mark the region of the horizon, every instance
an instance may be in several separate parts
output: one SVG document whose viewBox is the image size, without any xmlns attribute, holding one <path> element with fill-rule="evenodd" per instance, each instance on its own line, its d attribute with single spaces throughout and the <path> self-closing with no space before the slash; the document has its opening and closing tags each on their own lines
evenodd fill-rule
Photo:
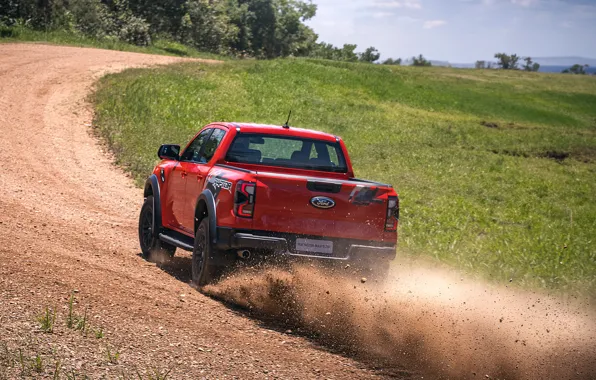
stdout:
<svg viewBox="0 0 596 380">
<path fill-rule="evenodd" d="M 346 43 L 357 44 L 357 51 L 362 51 L 370 46 L 377 48 L 381 54 L 380 61 L 390 58 L 408 59 L 421 54 L 430 60 L 465 64 L 480 60 L 495 61 L 494 54 L 501 52 L 539 58 L 579 58 L 596 61 L 596 42 L 587 38 L 596 34 L 596 0 L 371 0 L 352 0 L 348 2 L 340 0 L 312 0 L 318 7 L 316 17 L 306 22 L 319 35 L 319 41 L 341 46 Z"/>
</svg>

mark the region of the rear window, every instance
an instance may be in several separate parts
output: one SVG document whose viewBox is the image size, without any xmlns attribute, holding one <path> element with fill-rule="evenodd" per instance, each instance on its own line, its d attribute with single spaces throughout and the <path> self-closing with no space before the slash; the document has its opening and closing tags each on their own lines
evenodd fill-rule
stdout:
<svg viewBox="0 0 596 380">
<path fill-rule="evenodd" d="M 259 134 L 239 134 L 234 140 L 227 153 L 226 160 L 232 162 L 273 166 L 345 173 L 347 169 L 344 157 L 339 143 L 291 137 Z"/>
</svg>

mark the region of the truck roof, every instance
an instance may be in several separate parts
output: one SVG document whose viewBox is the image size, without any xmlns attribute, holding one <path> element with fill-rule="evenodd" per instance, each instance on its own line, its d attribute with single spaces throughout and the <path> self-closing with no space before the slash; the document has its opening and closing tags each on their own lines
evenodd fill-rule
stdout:
<svg viewBox="0 0 596 380">
<path fill-rule="evenodd" d="M 224 122 L 222 123 L 213 123 L 224 125 L 230 128 L 240 128 L 242 133 L 253 133 L 272 134 L 286 136 L 299 137 L 319 140 L 333 142 L 337 141 L 339 137 L 335 135 L 313 130 L 293 127 L 286 128 L 282 126 L 250 123 L 232 122 Z"/>
</svg>

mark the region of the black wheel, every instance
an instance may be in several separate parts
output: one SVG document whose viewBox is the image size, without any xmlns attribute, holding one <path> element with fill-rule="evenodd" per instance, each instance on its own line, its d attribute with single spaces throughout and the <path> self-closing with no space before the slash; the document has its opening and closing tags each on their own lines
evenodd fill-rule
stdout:
<svg viewBox="0 0 596 380">
<path fill-rule="evenodd" d="M 214 265 L 214 254 L 216 254 L 209 238 L 209 222 L 208 218 L 204 218 L 201 222 L 195 234 L 194 247 L 192 257 L 192 280 L 196 285 L 203 286 L 217 280 L 221 272 L 220 268 Z"/>
<path fill-rule="evenodd" d="M 152 196 L 148 196 L 142 206 L 139 218 L 139 240 L 142 254 L 145 259 L 150 259 L 155 254 L 165 254 L 171 257 L 175 254 L 176 247 L 164 242 L 160 241 L 158 236 L 159 232 L 157 228 L 155 228 L 153 198 Z"/>
</svg>

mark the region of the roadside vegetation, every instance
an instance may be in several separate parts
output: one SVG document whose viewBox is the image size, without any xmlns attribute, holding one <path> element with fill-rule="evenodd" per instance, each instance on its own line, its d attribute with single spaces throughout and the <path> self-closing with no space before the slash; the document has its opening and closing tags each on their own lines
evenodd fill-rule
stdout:
<svg viewBox="0 0 596 380">
<path fill-rule="evenodd" d="M 59 313 L 56 308 L 45 307 L 37 316 L 31 330 L 21 330 L 17 339 L 0 335 L 0 380 L 21 378 L 68 379 L 91 379 L 99 372 L 103 372 L 103 377 L 123 379 L 154 380 L 166 380 L 174 368 L 173 362 L 168 368 L 161 368 L 165 363 L 158 363 L 144 368 L 133 365 L 125 366 L 121 359 L 121 353 L 112 343 L 104 338 L 103 327 L 95 327 L 90 324 L 87 317 L 87 307 L 81 314 L 77 307 L 80 301 L 76 299 L 73 291 L 68 302 L 66 313 Z M 93 364 L 84 365 L 80 357 L 75 356 L 68 345 L 60 344 L 55 340 L 56 336 L 67 336 L 70 343 L 77 342 L 79 347 L 83 346 L 84 358 Z M 96 321 L 100 315 L 95 316 Z"/>
<path fill-rule="evenodd" d="M 119 163 L 128 169 L 141 184 L 156 162 L 156 150 L 161 143 L 185 143 L 206 123 L 218 120 L 282 124 L 291 108 L 293 126 L 318 129 L 340 135 L 346 140 L 358 176 L 394 184 L 401 197 L 400 255 L 429 256 L 496 281 L 596 294 L 596 243 L 593 236 L 596 225 L 596 78 L 528 73 L 520 71 L 463 71 L 455 69 L 385 66 L 300 59 L 268 61 L 234 61 L 220 65 L 184 64 L 163 68 L 130 70 L 101 79 L 96 95 L 96 129 L 115 153 Z"/>
<path fill-rule="evenodd" d="M 81 47 L 89 47 L 113 50 L 152 54 L 197 58 L 224 60 L 229 60 L 231 57 L 201 51 L 174 41 L 163 39 L 153 40 L 149 46 L 139 46 L 112 38 L 96 38 L 88 37 L 82 34 L 70 31 L 60 30 L 41 31 L 22 26 L 2 27 L 0 24 L 0 43 L 29 42 L 45 43 L 61 45 L 67 45 Z"/>
<path fill-rule="evenodd" d="M 38 1 L 30 0 L 7 0 L 0 3 L 0 41 L 38 41 L 121 50 L 203 57 L 208 53 L 224 57 L 268 59 L 283 57 L 307 57 L 352 62 L 358 61 L 372 63 L 380 59 L 380 52 L 372 46 L 357 53 L 357 45 L 347 43 L 339 47 L 318 40 L 317 33 L 305 23 L 316 15 L 317 5 L 310 0 L 232 0 L 220 1 L 196 0 L 167 0 L 159 2 L 144 0 L 71 0 L 67 1 L 57 0 Z M 421 61 L 414 57 L 412 65 L 423 62 L 430 66 L 430 61 Z M 400 60 L 385 60 L 398 65 Z"/>
</svg>

